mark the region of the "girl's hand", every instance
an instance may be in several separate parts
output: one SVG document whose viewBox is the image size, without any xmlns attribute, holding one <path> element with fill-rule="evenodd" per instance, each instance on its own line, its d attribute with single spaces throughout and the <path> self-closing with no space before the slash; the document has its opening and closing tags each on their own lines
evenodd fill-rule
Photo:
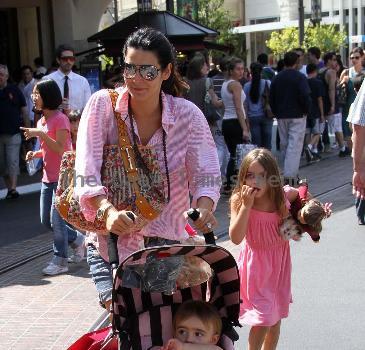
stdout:
<svg viewBox="0 0 365 350">
<path fill-rule="evenodd" d="M 26 156 L 25 160 L 28 161 L 32 160 L 34 157 L 34 153 L 36 153 L 32 151 L 28 151 L 26 155 Z"/>
<path fill-rule="evenodd" d="M 241 197 L 243 206 L 247 208 L 252 208 L 252 207 L 254 203 L 255 196 L 257 192 L 257 189 L 251 187 L 246 185 L 243 185 L 241 191 Z"/>
<path fill-rule="evenodd" d="M 128 217 L 127 212 L 125 210 L 119 211 L 113 207 L 111 207 L 107 212 L 106 223 L 106 227 L 108 231 L 119 235 L 123 235 L 127 233 L 128 230 L 132 228 L 135 224 L 133 220 L 132 219 Z"/>
<path fill-rule="evenodd" d="M 28 140 L 35 137 L 41 137 L 41 136 L 43 133 L 43 131 L 39 129 L 35 128 L 31 128 L 19 127 L 21 128 L 19 129 L 24 131 L 24 135 L 26 139 L 27 140 Z"/>
<path fill-rule="evenodd" d="M 331 210 L 332 204 L 333 203 L 325 203 L 324 206 L 324 210 L 326 214 L 325 218 L 329 218 L 330 217 L 332 213 L 332 208 Z"/>
</svg>

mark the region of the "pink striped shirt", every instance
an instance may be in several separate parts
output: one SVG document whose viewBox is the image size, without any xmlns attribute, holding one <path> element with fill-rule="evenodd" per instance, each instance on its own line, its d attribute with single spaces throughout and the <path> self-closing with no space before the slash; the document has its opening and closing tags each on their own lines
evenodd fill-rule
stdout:
<svg viewBox="0 0 365 350">
<path fill-rule="evenodd" d="M 148 144 L 156 149 L 160 166 L 163 172 L 165 168 L 163 155 L 162 134 L 162 128 L 166 134 L 166 140 L 167 156 L 170 179 L 171 196 L 170 201 L 159 217 L 148 224 L 137 234 L 119 237 L 118 244 L 120 260 L 134 251 L 143 247 L 143 236 L 157 236 L 174 240 L 181 240 L 187 238 L 187 234 L 184 229 L 186 221 L 182 214 L 191 206 L 196 206 L 197 199 L 203 196 L 211 198 L 215 207 L 218 200 L 221 179 L 216 148 L 209 127 L 204 116 L 198 107 L 184 99 L 162 94 L 162 127 L 155 132 Z M 82 210 L 87 220 L 93 221 L 97 212 L 88 203 L 89 198 L 99 195 L 106 195 L 106 188 L 101 185 L 100 174 L 102 163 L 103 145 L 118 144 L 117 127 L 111 104 L 109 95 L 107 90 L 101 90 L 92 95 L 84 110 L 80 123 L 77 140 L 76 175 L 85 177 L 92 176 L 96 179 L 96 186 L 89 186 L 85 183 L 81 187 L 81 181 L 76 181 L 75 194 L 79 199 Z M 126 89 L 120 88 L 116 108 L 123 118 L 130 132 L 130 124 L 128 116 L 128 93 Z M 103 258 L 107 260 L 106 236 L 98 235 L 99 251 Z M 138 140 L 138 127 L 134 121 L 134 128 Z M 189 191 L 192 196 L 192 204 L 190 205 Z"/>
</svg>

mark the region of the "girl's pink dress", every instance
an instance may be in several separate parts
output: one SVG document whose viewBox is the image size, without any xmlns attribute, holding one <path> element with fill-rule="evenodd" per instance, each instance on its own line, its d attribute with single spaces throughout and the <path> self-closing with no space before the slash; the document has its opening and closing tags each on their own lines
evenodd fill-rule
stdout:
<svg viewBox="0 0 365 350">
<path fill-rule="evenodd" d="M 280 221 L 280 216 L 276 213 L 264 212 L 251 208 L 247 232 L 239 258 L 238 263 L 241 283 L 240 288 L 242 302 L 240 312 L 240 321 L 244 324 L 252 326 L 271 326 L 275 324 L 280 320 L 287 317 L 289 312 L 289 305 L 292 301 L 291 296 L 291 262 L 289 242 L 282 239 L 278 233 Z"/>
</svg>

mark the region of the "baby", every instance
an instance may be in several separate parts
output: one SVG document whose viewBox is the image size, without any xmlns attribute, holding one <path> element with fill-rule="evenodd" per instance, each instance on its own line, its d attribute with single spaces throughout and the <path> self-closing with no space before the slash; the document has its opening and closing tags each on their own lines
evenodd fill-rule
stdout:
<svg viewBox="0 0 365 350">
<path fill-rule="evenodd" d="M 222 321 L 216 309 L 210 304 L 206 302 L 190 300 L 182 304 L 178 309 L 174 317 L 173 323 L 174 337 L 168 341 L 166 345 L 161 348 L 161 350 L 223 350 L 218 346 L 216 345 L 219 341 L 222 329 Z"/>
</svg>

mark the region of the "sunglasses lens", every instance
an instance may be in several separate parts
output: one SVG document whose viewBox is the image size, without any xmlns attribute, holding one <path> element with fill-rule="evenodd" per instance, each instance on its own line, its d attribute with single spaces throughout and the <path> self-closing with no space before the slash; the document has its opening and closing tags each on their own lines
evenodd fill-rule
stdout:
<svg viewBox="0 0 365 350">
<path fill-rule="evenodd" d="M 146 80 L 150 80 L 149 81 L 153 80 L 157 77 L 158 73 L 158 69 L 154 66 L 141 66 L 140 69 L 140 73 L 142 77 Z"/>
<path fill-rule="evenodd" d="M 61 57 L 61 60 L 64 61 L 69 61 L 74 62 L 75 61 L 75 57 L 70 56 L 68 57 Z"/>
<path fill-rule="evenodd" d="M 133 65 L 129 64 L 125 64 L 124 71 L 124 76 L 128 79 L 133 78 L 135 76 L 136 72 L 136 67 Z"/>
</svg>

